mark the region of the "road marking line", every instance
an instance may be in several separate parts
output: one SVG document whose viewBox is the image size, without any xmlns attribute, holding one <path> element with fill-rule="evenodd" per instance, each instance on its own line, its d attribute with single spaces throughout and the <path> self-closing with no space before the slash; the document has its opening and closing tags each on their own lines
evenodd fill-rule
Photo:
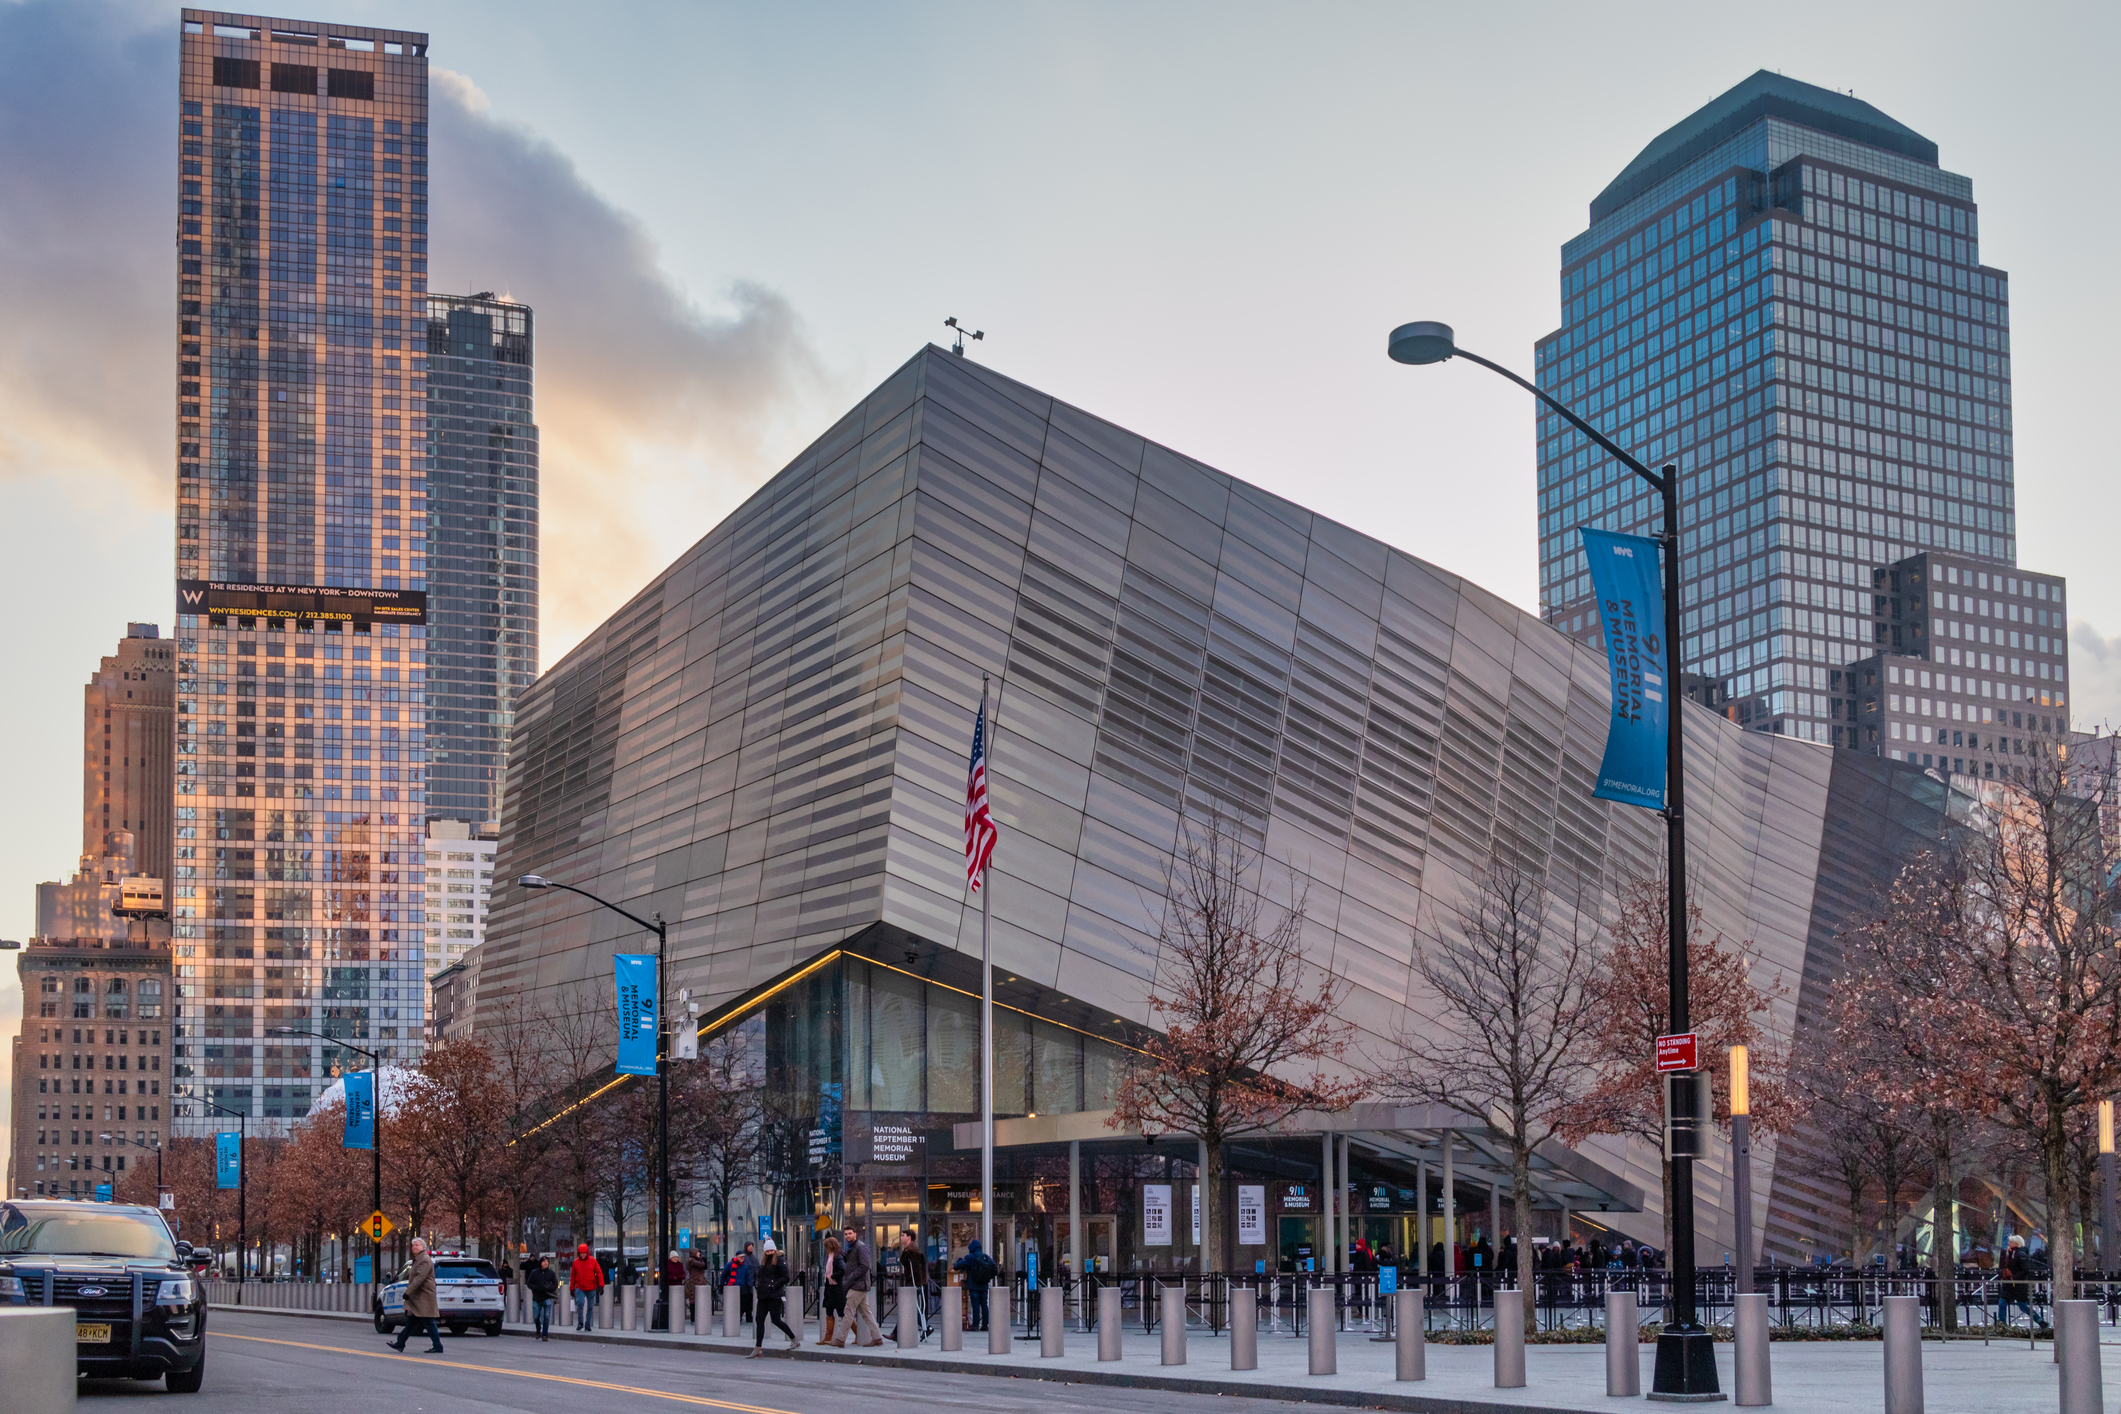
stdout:
<svg viewBox="0 0 2121 1414">
<path fill-rule="evenodd" d="M 794 1414 L 789 1411 L 672 1392 L 537 1372 L 452 1362 L 444 1368 L 514 1376 L 658 1398 L 750 1414 Z M 432 1366 L 432 1360 L 399 1353 L 388 1353 L 212 1331 L 218 1337 Z"/>
</svg>

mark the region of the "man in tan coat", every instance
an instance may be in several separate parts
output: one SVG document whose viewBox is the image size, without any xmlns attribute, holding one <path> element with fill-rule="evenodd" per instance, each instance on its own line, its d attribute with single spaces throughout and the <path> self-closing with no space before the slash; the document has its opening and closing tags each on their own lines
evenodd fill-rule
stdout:
<svg viewBox="0 0 2121 1414">
<path fill-rule="evenodd" d="M 403 1351 L 409 1338 L 414 1334 L 423 1331 L 430 1336 L 432 1343 L 428 1353 L 442 1353 L 444 1348 L 439 1338 L 438 1305 L 435 1270 L 424 1239 L 415 1237 L 411 1244 L 412 1258 L 403 1295 L 404 1325 L 394 1345 L 394 1350 Z"/>
</svg>

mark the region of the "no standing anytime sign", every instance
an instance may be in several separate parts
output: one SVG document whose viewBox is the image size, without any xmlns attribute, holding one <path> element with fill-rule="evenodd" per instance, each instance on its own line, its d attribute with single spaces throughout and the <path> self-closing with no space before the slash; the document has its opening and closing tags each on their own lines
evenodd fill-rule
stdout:
<svg viewBox="0 0 2121 1414">
<path fill-rule="evenodd" d="M 1699 1069 L 1697 1033 L 1658 1036 L 1655 1045 L 1656 1068 L 1659 1073 L 1692 1071 Z"/>
</svg>

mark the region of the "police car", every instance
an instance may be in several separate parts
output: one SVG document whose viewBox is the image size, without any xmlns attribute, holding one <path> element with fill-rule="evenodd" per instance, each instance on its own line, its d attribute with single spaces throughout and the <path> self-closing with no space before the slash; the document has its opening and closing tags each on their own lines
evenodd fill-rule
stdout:
<svg viewBox="0 0 2121 1414">
<path fill-rule="evenodd" d="M 501 1336 L 504 1316 L 504 1295 L 500 1275 L 492 1263 L 482 1259 L 443 1254 L 434 1256 L 438 1321 L 454 1335 L 462 1335 L 467 1328 L 478 1325 L 489 1336 Z M 412 1264 L 408 1262 L 394 1281 L 383 1287 L 373 1302 L 374 1329 L 389 1335 L 405 1322 L 404 1295 Z"/>
</svg>

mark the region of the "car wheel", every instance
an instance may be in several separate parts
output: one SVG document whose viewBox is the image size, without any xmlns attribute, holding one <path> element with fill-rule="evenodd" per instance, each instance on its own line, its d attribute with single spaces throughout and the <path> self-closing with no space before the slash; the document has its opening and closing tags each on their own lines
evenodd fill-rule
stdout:
<svg viewBox="0 0 2121 1414">
<path fill-rule="evenodd" d="M 483 1328 L 485 1334 L 490 1337 L 500 1337 L 503 1333 L 503 1323 L 497 1320 L 487 1323 Z"/>
<path fill-rule="evenodd" d="M 466 1328 L 462 1323 L 451 1323 L 448 1327 L 450 1334 L 454 1337 L 462 1337 Z"/>
<path fill-rule="evenodd" d="M 168 1371 L 165 1376 L 165 1385 L 168 1393 L 197 1393 L 202 1387 L 205 1361 L 203 1349 L 197 1364 L 189 1371 Z"/>
<path fill-rule="evenodd" d="M 375 1330 L 380 1334 L 389 1335 L 392 1329 L 391 1325 L 386 1319 L 379 1304 L 373 1307 L 373 1322 Z"/>
</svg>

